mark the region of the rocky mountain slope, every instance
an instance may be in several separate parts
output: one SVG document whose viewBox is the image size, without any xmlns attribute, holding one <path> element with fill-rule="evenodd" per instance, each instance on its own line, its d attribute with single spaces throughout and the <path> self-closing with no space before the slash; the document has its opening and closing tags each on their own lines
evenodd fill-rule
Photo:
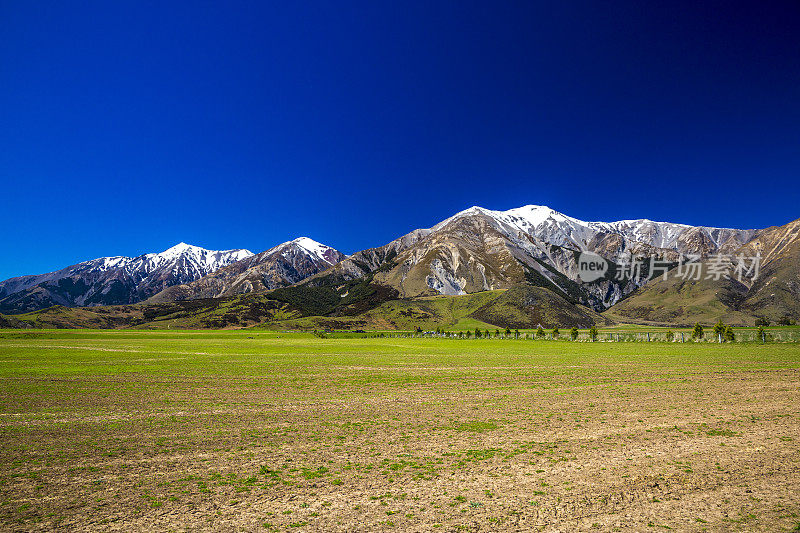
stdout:
<svg viewBox="0 0 800 533">
<path fill-rule="evenodd" d="M 233 263 L 191 283 L 170 287 L 150 298 L 149 303 L 171 302 L 201 298 L 218 298 L 263 291 L 294 284 L 331 267 L 344 258 L 344 254 L 333 248 L 319 243 L 307 237 L 301 237 L 292 241 L 283 243 L 268 250 Z"/>
<path fill-rule="evenodd" d="M 19 313 L 56 305 L 71 306 L 83 306 L 129 304 L 144 300 L 168 287 L 197 280 L 229 264 L 253 256 L 252 252 L 243 249 L 215 251 L 181 243 L 160 253 L 150 253 L 135 257 L 106 257 L 83 262 L 50 273 L 12 278 L 0 283 L 0 311 L 7 313 Z"/>
<path fill-rule="evenodd" d="M 564 296 L 571 302 L 586 305 L 596 310 L 605 310 L 646 283 L 650 276 L 649 269 L 626 272 L 623 267 L 630 256 L 654 256 L 665 262 L 677 260 L 681 254 L 696 254 L 702 256 L 739 248 L 754 235 L 755 231 L 691 226 L 645 220 L 628 220 L 616 222 L 586 222 L 570 217 L 544 206 L 532 205 L 506 211 L 494 211 L 478 207 L 467 209 L 428 229 L 416 230 L 381 247 L 361 251 L 345 259 L 324 276 L 334 281 L 313 278 L 305 283 L 329 285 L 371 276 L 373 282 L 395 288 L 401 297 L 412 297 L 436 293 L 454 295 L 509 287 L 522 282 L 551 289 Z M 608 275 L 590 282 L 582 281 L 579 275 L 578 257 L 582 251 L 597 253 L 610 262 Z"/>
<path fill-rule="evenodd" d="M 754 283 L 749 286 L 747 296 L 740 306 L 742 311 L 755 315 L 767 317 L 774 321 L 786 316 L 796 320 L 800 318 L 800 218 L 783 226 L 772 227 L 759 231 L 755 237 L 737 252 L 749 256 L 759 254 L 761 258 L 761 270 Z"/>
<path fill-rule="evenodd" d="M 686 324 L 697 322 L 710 323 L 720 319 L 731 324 L 753 325 L 756 317 L 764 317 L 775 323 L 784 317 L 796 320 L 800 317 L 800 219 L 782 226 L 772 227 L 757 231 L 751 240 L 731 253 L 725 264 L 729 269 L 730 275 L 716 279 L 708 274 L 713 262 L 709 260 L 702 262 L 700 279 L 685 279 L 672 274 L 665 280 L 655 280 L 609 310 L 609 315 L 620 320 Z M 739 257 L 750 258 L 761 256 L 758 276 L 745 276 L 740 280 L 735 270 Z"/>
</svg>

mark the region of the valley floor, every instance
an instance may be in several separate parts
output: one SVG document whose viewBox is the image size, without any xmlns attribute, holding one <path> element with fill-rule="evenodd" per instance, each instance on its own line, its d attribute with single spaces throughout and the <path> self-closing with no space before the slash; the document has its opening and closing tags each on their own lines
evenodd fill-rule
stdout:
<svg viewBox="0 0 800 533">
<path fill-rule="evenodd" d="M 0 332 L 0 530 L 165 531 L 176 530 L 249 531 L 531 531 L 792 531 L 800 524 L 800 346 L 793 344 L 586 343 L 432 339 L 320 339 L 310 335 L 252 331 L 179 332 L 167 331 L 8 331 Z"/>
</svg>

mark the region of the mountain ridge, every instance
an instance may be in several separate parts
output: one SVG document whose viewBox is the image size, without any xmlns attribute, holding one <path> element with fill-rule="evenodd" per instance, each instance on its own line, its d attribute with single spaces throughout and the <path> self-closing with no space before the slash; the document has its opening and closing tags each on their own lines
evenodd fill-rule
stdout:
<svg viewBox="0 0 800 533">
<path fill-rule="evenodd" d="M 548 301 L 557 302 L 568 317 L 567 306 L 583 306 L 600 313 L 641 294 L 656 275 L 646 264 L 641 270 L 627 270 L 628 263 L 635 258 L 655 258 L 670 270 L 687 256 L 706 261 L 718 254 L 728 254 L 747 249 L 747 243 L 763 242 L 773 254 L 786 254 L 800 245 L 773 227 L 760 230 L 710 227 L 639 219 L 587 222 L 542 205 L 528 205 L 500 212 L 476 206 L 464 209 L 428 228 L 415 229 L 379 247 L 364 249 L 348 255 L 303 236 L 256 254 L 241 250 L 245 255 L 200 275 L 176 276 L 147 292 L 134 287 L 136 297 L 128 299 L 156 304 L 201 299 L 229 298 L 252 293 L 263 293 L 302 312 L 352 316 L 394 298 L 417 298 L 438 295 L 460 295 L 511 288 L 522 284 L 551 290 L 562 298 Z M 37 300 L 35 290 L 24 298 L 11 298 L 17 309 L 29 310 L 48 303 L 80 305 L 132 302 L 44 298 Z M 586 282 L 580 275 L 580 255 L 589 252 L 603 257 L 609 269 L 602 277 Z M 743 302 L 741 294 L 751 288 L 730 286 L 721 297 L 724 301 Z M 178 257 L 197 248 L 181 243 L 159 255 Z M 98 270 L 119 268 L 125 258 L 99 258 Z M 790 287 L 780 299 L 780 307 L 794 313 L 789 302 L 795 293 Z M 794 279 L 790 262 L 780 272 L 791 283 Z M 0 309 L 7 309 L 9 297 L 0 293 Z M 759 310 L 742 308 L 737 317 L 746 317 Z M 633 314 L 647 314 L 645 304 Z M 722 308 L 715 303 L 711 310 Z"/>
<path fill-rule="evenodd" d="M 255 292 L 261 292 L 296 283 L 325 270 L 343 259 L 345 255 L 337 250 L 307 237 L 300 237 L 291 241 L 287 241 L 260 253 L 230 264 L 190 283 L 171 286 L 150 297 L 147 301 L 151 303 L 171 302 L 202 298 L 220 298 Z"/>
<path fill-rule="evenodd" d="M 345 282 L 369 276 L 376 284 L 384 284 L 396 289 L 401 297 L 414 297 L 437 293 L 454 295 L 509 287 L 524 282 L 554 290 L 575 303 L 586 305 L 598 311 L 609 308 L 647 282 L 649 271 L 640 272 L 618 279 L 603 279 L 584 284 L 578 277 L 578 255 L 583 251 L 595 252 L 609 260 L 615 273 L 628 255 L 648 255 L 675 262 L 683 255 L 690 254 L 706 257 L 720 251 L 736 249 L 749 240 L 756 230 L 741 230 L 655 222 L 645 219 L 610 222 L 587 222 L 565 215 L 546 206 L 529 205 L 505 211 L 495 211 L 476 206 L 461 211 L 429 228 L 416 229 L 380 247 L 363 250 L 348 256 L 324 275 L 338 278 Z M 318 274 L 301 283 L 319 284 Z"/>
<path fill-rule="evenodd" d="M 752 325 L 757 317 L 774 322 L 784 319 L 797 320 L 800 312 L 800 219 L 781 226 L 774 226 L 757 231 L 751 240 L 734 252 L 736 256 L 759 257 L 759 274 L 752 279 L 729 276 L 718 279 L 708 279 L 705 274 L 698 279 L 684 279 L 673 277 L 663 280 L 656 280 L 610 310 L 610 315 L 619 320 L 686 324 L 722 320 L 727 323 Z M 708 261 L 701 263 L 701 271 L 706 272 L 710 265 Z M 732 257 L 726 265 L 732 269 L 735 265 Z"/>
<path fill-rule="evenodd" d="M 253 255 L 248 249 L 214 251 L 181 242 L 159 253 L 147 253 L 134 257 L 120 256 L 102 257 L 68 266 L 58 270 L 42 274 L 16 277 L 0 282 L 0 307 L 3 311 L 23 312 L 55 305 L 75 306 L 136 303 L 170 285 L 200 278 L 230 263 L 244 259 Z"/>
</svg>

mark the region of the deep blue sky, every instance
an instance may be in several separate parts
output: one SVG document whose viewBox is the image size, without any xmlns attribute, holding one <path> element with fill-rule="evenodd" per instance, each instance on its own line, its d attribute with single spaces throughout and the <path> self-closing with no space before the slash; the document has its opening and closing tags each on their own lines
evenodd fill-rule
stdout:
<svg viewBox="0 0 800 533">
<path fill-rule="evenodd" d="M 256 252 L 303 234 L 348 252 L 380 245 L 416 227 L 427 227 L 473 204 L 498 209 L 541 203 L 585 220 L 642 218 L 708 225 L 760 228 L 800 218 L 800 4 L 796 2 L 483 2 L 146 2 L 0 1 L 0 278 L 47 271 L 93 257 L 160 251 L 180 241 L 215 249 L 245 247 Z"/>
</svg>

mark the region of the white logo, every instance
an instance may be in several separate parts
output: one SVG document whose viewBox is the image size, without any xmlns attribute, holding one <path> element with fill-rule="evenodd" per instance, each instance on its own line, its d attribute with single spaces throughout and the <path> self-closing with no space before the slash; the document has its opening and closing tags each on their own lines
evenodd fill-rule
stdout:
<svg viewBox="0 0 800 533">
<path fill-rule="evenodd" d="M 609 266 L 607 261 L 602 257 L 591 252 L 582 252 L 578 259 L 578 264 L 579 278 L 584 282 L 591 282 L 603 277 L 607 271 Z"/>
</svg>

